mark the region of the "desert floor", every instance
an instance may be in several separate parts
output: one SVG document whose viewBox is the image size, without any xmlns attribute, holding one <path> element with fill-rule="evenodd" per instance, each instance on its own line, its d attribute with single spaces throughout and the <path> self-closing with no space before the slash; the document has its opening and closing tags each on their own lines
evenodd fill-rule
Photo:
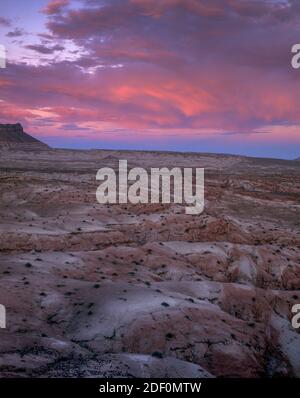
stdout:
<svg viewBox="0 0 300 398">
<path fill-rule="evenodd" d="M 0 155 L 0 302 L 7 308 L 7 329 L 0 329 L 0 376 L 5 377 L 117 376 L 148 377 L 263 377 L 281 376 L 300 377 L 300 333 L 291 324 L 293 304 L 300 303 L 300 162 L 250 158 L 224 155 L 145 152 L 47 150 L 35 151 L 1 150 Z M 182 205 L 99 205 L 94 194 L 99 184 L 95 178 L 98 169 L 105 166 L 117 168 L 119 159 L 127 159 L 130 167 L 205 167 L 205 211 L 199 216 L 186 215 Z"/>
</svg>

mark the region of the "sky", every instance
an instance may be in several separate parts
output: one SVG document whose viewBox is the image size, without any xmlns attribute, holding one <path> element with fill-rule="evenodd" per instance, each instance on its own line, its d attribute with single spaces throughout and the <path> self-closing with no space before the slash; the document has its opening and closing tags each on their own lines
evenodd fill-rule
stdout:
<svg viewBox="0 0 300 398">
<path fill-rule="evenodd" d="M 300 69 L 293 69 L 291 65 L 293 43 L 300 43 L 300 0 L 70 0 L 1 0 L 0 13 L 0 44 L 5 46 L 7 53 L 7 67 L 0 70 L 0 123 L 21 122 L 27 132 L 54 147 L 85 149 L 91 148 L 161 150 L 227 153 L 264 157 L 292 159 L 300 157 Z"/>
</svg>

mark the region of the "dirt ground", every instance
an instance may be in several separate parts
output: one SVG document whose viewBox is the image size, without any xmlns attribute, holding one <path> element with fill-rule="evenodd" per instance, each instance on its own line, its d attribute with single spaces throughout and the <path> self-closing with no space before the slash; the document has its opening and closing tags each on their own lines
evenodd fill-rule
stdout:
<svg viewBox="0 0 300 398">
<path fill-rule="evenodd" d="M 300 377 L 300 333 L 291 324 L 292 306 L 300 301 L 300 162 L 221 155 L 123 151 L 22 150 L 2 149 L 0 153 L 0 302 L 7 308 L 7 329 L 0 329 L 0 377 L 88 377 L 92 376 L 165 377 Z M 102 167 L 118 168 L 118 159 L 128 159 L 128 167 L 205 167 L 205 211 L 199 216 L 185 214 L 184 205 L 141 204 L 101 205 L 96 201 L 96 171 Z"/>
</svg>

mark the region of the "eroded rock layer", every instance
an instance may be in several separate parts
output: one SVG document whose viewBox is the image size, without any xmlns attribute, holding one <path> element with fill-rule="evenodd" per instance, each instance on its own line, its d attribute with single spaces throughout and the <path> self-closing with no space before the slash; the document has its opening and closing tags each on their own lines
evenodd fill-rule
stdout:
<svg viewBox="0 0 300 398">
<path fill-rule="evenodd" d="M 0 330 L 0 372 L 2 377 L 80 376 L 199 377 L 300 377 L 300 331 L 291 327 L 292 306 L 300 301 L 300 162 L 247 158 L 235 156 L 141 152 L 44 150 L 31 157 L 24 151 L 2 151 L 0 158 L 0 303 L 7 307 L 7 330 Z M 186 215 L 182 205 L 101 205 L 96 202 L 96 172 L 101 167 L 118 167 L 118 159 L 127 159 L 130 167 L 205 167 L 205 211 L 199 216 Z"/>
<path fill-rule="evenodd" d="M 47 145 L 36 139 L 30 135 L 24 132 L 22 125 L 19 123 L 14 124 L 0 124 L 0 149 L 10 149 L 31 150 L 46 149 Z"/>
</svg>

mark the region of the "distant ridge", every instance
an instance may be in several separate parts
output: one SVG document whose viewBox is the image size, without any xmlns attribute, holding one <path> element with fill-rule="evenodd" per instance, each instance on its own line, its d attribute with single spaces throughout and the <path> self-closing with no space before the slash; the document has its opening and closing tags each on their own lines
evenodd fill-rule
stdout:
<svg viewBox="0 0 300 398">
<path fill-rule="evenodd" d="M 47 145 L 36 139 L 28 134 L 24 132 L 22 125 L 19 123 L 14 124 L 0 124 L 0 149 L 6 148 L 7 149 L 12 149 L 14 148 L 23 150 L 30 149 L 45 149 L 49 148 Z"/>
</svg>

